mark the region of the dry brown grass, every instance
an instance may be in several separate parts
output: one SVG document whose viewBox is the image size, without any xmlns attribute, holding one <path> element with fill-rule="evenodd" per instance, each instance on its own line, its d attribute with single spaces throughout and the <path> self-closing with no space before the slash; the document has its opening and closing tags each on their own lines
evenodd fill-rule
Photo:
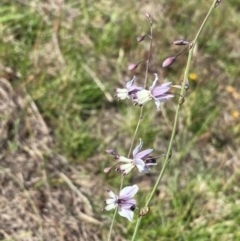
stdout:
<svg viewBox="0 0 240 241">
<path fill-rule="evenodd" d="M 88 176 L 81 180 L 82 167 L 72 168 L 64 157 L 54 152 L 54 145 L 52 137 L 49 130 L 33 100 L 20 89 L 14 90 L 9 79 L 1 77 L 0 81 L 0 104 L 1 116 L 0 127 L 1 139 L 0 148 L 1 154 L 0 183 L 0 240 L 15 240 L 102 240 L 101 223 L 93 214 L 92 205 L 88 199 L 89 191 L 85 190 L 94 190 L 94 186 L 98 185 L 99 181 Z M 14 75 L 12 70 L 1 65 L 1 73 Z M 12 142 L 12 148 L 7 148 L 10 144 Z"/>
</svg>

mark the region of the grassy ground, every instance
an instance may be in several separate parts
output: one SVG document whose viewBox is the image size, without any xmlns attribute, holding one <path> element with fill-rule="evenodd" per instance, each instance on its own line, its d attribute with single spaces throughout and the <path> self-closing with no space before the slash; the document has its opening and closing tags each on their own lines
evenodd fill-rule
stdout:
<svg viewBox="0 0 240 241">
<path fill-rule="evenodd" d="M 153 56 L 149 72 L 149 86 L 153 78 L 153 73 L 158 73 L 162 81 L 167 79 L 178 85 L 185 69 L 187 54 L 183 54 L 170 69 L 161 69 L 161 63 L 167 57 L 177 54 L 180 48 L 170 44 L 175 39 L 193 39 L 211 4 L 209 1 L 183 1 L 179 0 L 143 1 L 91 1 L 48 1 L 2 0 L 0 4 L 0 104 L 1 132 L 0 147 L 1 183 L 0 240 L 105 240 L 112 213 L 102 213 L 103 201 L 106 197 L 105 188 L 118 189 L 119 177 L 116 173 L 104 174 L 102 169 L 114 163 L 112 159 L 103 152 L 107 148 L 115 149 L 120 153 L 127 155 L 140 110 L 129 102 L 117 102 L 114 98 L 114 88 L 123 86 L 135 74 L 141 84 L 144 78 L 144 65 L 133 72 L 127 70 L 128 63 L 141 61 L 148 53 L 148 40 L 137 44 L 136 37 L 150 31 L 144 12 L 149 12 L 154 21 Z M 137 240 L 177 240 L 181 241 L 202 240 L 234 241 L 240 239 L 239 223 L 240 211 L 239 169 L 240 119 L 240 71 L 239 67 L 240 49 L 240 3 L 236 0 L 223 1 L 211 17 L 199 40 L 190 71 L 190 89 L 181 110 L 171 161 L 151 205 L 151 213 L 144 218 Z M 141 137 L 146 148 L 154 147 L 155 155 L 165 154 L 172 129 L 174 113 L 178 98 L 176 97 L 164 105 L 162 112 L 157 112 L 154 104 L 145 106 L 143 120 L 137 138 Z M 160 170 L 162 159 L 147 177 L 139 174 L 126 178 L 125 183 L 137 183 L 141 190 L 137 197 L 139 206 L 143 205 L 149 191 Z M 135 226 L 118 217 L 114 240 L 129 240 Z"/>
</svg>

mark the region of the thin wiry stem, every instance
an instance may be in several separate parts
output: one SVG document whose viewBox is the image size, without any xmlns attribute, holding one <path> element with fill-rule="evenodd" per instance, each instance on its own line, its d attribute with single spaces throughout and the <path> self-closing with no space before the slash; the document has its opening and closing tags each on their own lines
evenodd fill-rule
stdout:
<svg viewBox="0 0 240 241">
<path fill-rule="evenodd" d="M 150 44 L 148 58 L 146 62 L 146 68 L 145 75 L 144 84 L 144 88 L 148 87 L 147 86 L 147 80 L 149 69 L 149 64 L 151 59 L 152 53 L 153 36 L 153 32 L 152 21 L 150 18 L 149 22 L 150 20 Z"/>
<path fill-rule="evenodd" d="M 127 157 L 129 158 L 131 154 L 133 147 L 134 142 L 136 138 L 137 133 L 142 119 L 143 118 L 142 113 L 143 115 L 143 106 L 141 106 L 140 112 L 137 125 L 136 126 L 134 134 L 132 140 L 129 150 L 128 155 Z"/>
<path fill-rule="evenodd" d="M 153 31 L 152 22 L 151 18 L 149 18 L 150 26 L 150 33 L 149 38 L 150 36 L 150 42 L 148 58 L 146 61 L 146 66 L 144 82 L 144 87 L 145 89 L 147 85 L 147 81 L 149 69 L 149 65 L 151 58 L 152 52 L 153 36 Z M 128 155 L 128 159 L 129 158 L 133 148 L 133 146 L 136 136 L 138 130 L 142 119 L 143 117 L 143 106 L 141 106 L 140 114 L 139 117 L 137 125 L 135 129 L 135 130 L 130 147 Z"/>
<path fill-rule="evenodd" d="M 112 230 L 113 232 L 113 227 L 116 216 L 118 210 L 118 206 L 117 209 L 116 207 L 114 213 L 111 224 L 109 231 L 108 237 L 107 241 L 110 241 L 111 240 Z"/>
<path fill-rule="evenodd" d="M 150 202 L 152 199 L 162 178 L 165 171 L 170 158 L 171 158 L 172 148 L 172 147 L 176 132 L 178 120 L 180 108 L 182 103 L 182 99 L 183 97 L 180 97 L 179 100 L 177 107 L 174 121 L 173 128 L 166 156 L 160 173 L 152 190 L 145 204 L 145 207 L 148 207 Z M 195 38 L 194 39 L 192 48 L 189 51 L 188 58 L 184 74 L 184 78 L 181 89 L 180 94 L 182 96 L 186 90 L 185 89 L 185 85 L 187 82 L 190 65 L 193 54 L 194 47 L 199 36 L 209 17 L 213 10 L 215 6 L 216 0 L 214 0 L 214 1 L 207 14 L 198 31 Z M 135 241 L 139 227 L 143 216 L 140 216 L 137 221 L 133 235 L 131 241 Z"/>
<path fill-rule="evenodd" d="M 153 35 L 152 21 L 150 17 L 149 19 L 150 23 L 150 42 L 148 58 L 146 62 L 145 78 L 144 81 L 144 88 L 146 88 L 147 84 L 147 80 L 149 69 L 149 64 L 151 59 L 152 51 Z M 133 144 L 134 144 L 139 127 L 143 117 L 143 106 L 141 106 L 140 114 L 138 120 L 137 126 L 136 126 L 134 134 L 132 140 L 129 150 L 128 154 L 128 158 L 129 158 L 133 148 Z"/>
</svg>

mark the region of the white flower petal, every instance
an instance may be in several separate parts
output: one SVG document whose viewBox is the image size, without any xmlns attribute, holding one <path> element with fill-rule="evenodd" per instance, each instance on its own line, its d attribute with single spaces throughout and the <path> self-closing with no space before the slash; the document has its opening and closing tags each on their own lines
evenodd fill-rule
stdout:
<svg viewBox="0 0 240 241">
<path fill-rule="evenodd" d="M 160 110 L 160 101 L 156 99 L 154 99 L 155 103 L 157 107 L 157 110 Z"/>
<path fill-rule="evenodd" d="M 128 82 L 127 81 L 126 88 L 128 89 L 133 85 L 136 79 L 135 75 L 132 80 Z"/>
<path fill-rule="evenodd" d="M 130 168 L 124 170 L 122 174 L 125 175 L 126 175 L 131 172 L 134 167 L 133 165 L 132 167 L 128 167 Z"/>
<path fill-rule="evenodd" d="M 110 211 L 108 210 L 115 209 L 117 206 L 117 204 L 111 203 L 113 204 L 109 204 L 103 209 L 106 211 Z"/>
<path fill-rule="evenodd" d="M 132 222 L 134 213 L 133 212 L 132 210 L 128 209 L 119 208 L 118 212 L 120 216 L 127 218 L 130 222 Z"/>
<path fill-rule="evenodd" d="M 138 146 L 137 145 L 133 151 L 133 157 L 139 152 L 142 147 L 143 143 L 140 137 L 140 144 Z"/>
<path fill-rule="evenodd" d="M 116 203 L 118 199 L 106 199 L 105 202 L 107 205 Z"/>
<path fill-rule="evenodd" d="M 136 184 L 132 186 L 128 186 L 124 188 L 120 191 L 119 199 L 123 198 L 127 198 L 129 199 L 131 198 L 138 192 L 139 188 Z"/>
<path fill-rule="evenodd" d="M 119 156 L 118 159 L 118 161 L 122 162 L 131 163 L 132 163 L 133 160 L 125 157 L 123 156 Z"/>
<path fill-rule="evenodd" d="M 155 73 L 154 72 L 155 78 L 155 79 L 152 85 L 153 86 L 150 86 L 149 90 L 151 91 L 155 86 L 158 80 L 158 75 Z"/>
<path fill-rule="evenodd" d="M 147 166 L 145 166 L 143 171 L 141 172 L 144 173 L 149 173 L 150 172 L 150 168 Z"/>
<path fill-rule="evenodd" d="M 143 172 L 145 166 L 145 162 L 141 159 L 136 159 L 138 160 L 134 160 L 134 162 L 139 171 L 139 172 Z"/>
<path fill-rule="evenodd" d="M 108 192 L 109 196 L 113 198 L 114 199 L 118 199 L 118 196 L 113 193 L 113 192 L 109 190 Z"/>
<path fill-rule="evenodd" d="M 149 90 L 143 89 L 141 90 L 136 93 L 137 98 L 136 100 L 139 105 L 143 105 L 144 104 L 150 100 L 152 99 L 151 92 Z"/>
<path fill-rule="evenodd" d="M 120 165 L 119 169 L 123 172 L 124 175 L 128 174 L 135 166 L 133 163 L 129 163 L 121 165 Z"/>
<path fill-rule="evenodd" d="M 121 89 L 117 88 L 116 91 L 116 96 L 118 99 L 123 100 L 127 98 L 129 98 L 128 91 L 127 89 Z"/>
<path fill-rule="evenodd" d="M 127 89 L 122 88 L 124 89 L 118 88 L 116 90 L 117 93 L 127 93 L 128 92 Z"/>
</svg>

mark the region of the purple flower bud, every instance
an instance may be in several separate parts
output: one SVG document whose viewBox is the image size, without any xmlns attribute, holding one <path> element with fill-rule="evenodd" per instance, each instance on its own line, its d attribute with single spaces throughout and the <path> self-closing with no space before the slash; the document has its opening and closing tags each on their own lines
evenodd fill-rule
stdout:
<svg viewBox="0 0 240 241">
<path fill-rule="evenodd" d="M 108 167 L 104 168 L 104 173 L 108 173 L 111 169 L 113 167 Z"/>
<path fill-rule="evenodd" d="M 172 44 L 177 45 L 187 45 L 190 43 L 188 41 L 182 40 L 175 40 L 177 41 L 173 41 Z"/>
<path fill-rule="evenodd" d="M 107 153 L 112 155 L 116 155 L 116 152 L 113 150 L 109 149 L 105 151 L 107 152 Z"/>
<path fill-rule="evenodd" d="M 150 18 L 150 14 L 149 13 L 145 13 L 145 15 L 149 20 Z"/>
<path fill-rule="evenodd" d="M 133 63 L 128 66 L 128 70 L 133 70 L 137 68 L 138 66 L 138 64 L 135 64 Z"/>
<path fill-rule="evenodd" d="M 142 36 L 138 36 L 137 38 L 138 43 L 139 42 L 143 41 L 146 35 Z"/>
<path fill-rule="evenodd" d="M 167 60 L 166 58 L 162 64 L 162 66 L 163 68 L 168 67 L 172 65 L 176 59 L 176 57 L 174 56 L 172 57 L 168 57 Z"/>
</svg>

